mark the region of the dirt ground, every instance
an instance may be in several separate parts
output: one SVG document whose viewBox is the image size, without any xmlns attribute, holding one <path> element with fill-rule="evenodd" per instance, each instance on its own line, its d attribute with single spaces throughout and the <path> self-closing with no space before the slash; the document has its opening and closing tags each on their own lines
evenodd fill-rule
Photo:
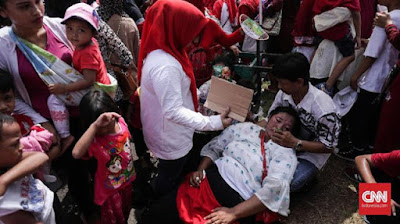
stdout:
<svg viewBox="0 0 400 224">
<path fill-rule="evenodd" d="M 337 156 L 332 155 L 324 168 L 319 174 L 314 184 L 309 191 L 303 193 L 299 193 L 291 195 L 291 213 L 285 223 L 294 224 L 298 224 L 305 223 L 309 224 L 316 223 L 332 223 L 355 224 L 360 224 L 364 222 L 359 214 L 358 216 L 358 183 L 353 182 L 345 176 L 343 172 L 346 167 L 352 164 L 336 157 Z"/>
</svg>

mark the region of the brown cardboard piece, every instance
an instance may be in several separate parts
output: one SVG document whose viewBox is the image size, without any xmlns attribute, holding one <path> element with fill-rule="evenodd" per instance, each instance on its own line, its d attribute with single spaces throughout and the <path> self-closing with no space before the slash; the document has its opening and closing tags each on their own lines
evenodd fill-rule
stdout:
<svg viewBox="0 0 400 224">
<path fill-rule="evenodd" d="M 221 114 L 228 106 L 230 108 L 230 112 L 228 116 L 234 119 L 242 122 L 246 119 L 250 106 L 253 96 L 254 90 L 246 88 L 217 77 L 212 76 L 211 81 L 211 86 L 208 95 L 207 99 L 204 106 Z"/>
</svg>

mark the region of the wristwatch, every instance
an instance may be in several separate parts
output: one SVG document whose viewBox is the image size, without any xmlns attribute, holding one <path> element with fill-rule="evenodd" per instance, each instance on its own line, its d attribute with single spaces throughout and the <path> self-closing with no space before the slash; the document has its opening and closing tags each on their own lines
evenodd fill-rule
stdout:
<svg viewBox="0 0 400 224">
<path fill-rule="evenodd" d="M 300 140 L 299 139 L 294 148 L 296 151 L 302 151 L 303 147 L 302 141 Z"/>
</svg>

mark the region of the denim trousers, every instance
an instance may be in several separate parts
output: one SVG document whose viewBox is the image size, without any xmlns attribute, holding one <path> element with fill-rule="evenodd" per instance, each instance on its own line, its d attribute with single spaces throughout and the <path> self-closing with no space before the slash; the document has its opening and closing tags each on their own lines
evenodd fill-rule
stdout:
<svg viewBox="0 0 400 224">
<path fill-rule="evenodd" d="M 318 168 L 312 163 L 307 160 L 299 158 L 298 159 L 298 164 L 294 174 L 293 181 L 292 179 L 290 188 L 291 192 L 295 192 L 299 191 L 308 183 L 313 179 L 318 172 Z"/>
</svg>

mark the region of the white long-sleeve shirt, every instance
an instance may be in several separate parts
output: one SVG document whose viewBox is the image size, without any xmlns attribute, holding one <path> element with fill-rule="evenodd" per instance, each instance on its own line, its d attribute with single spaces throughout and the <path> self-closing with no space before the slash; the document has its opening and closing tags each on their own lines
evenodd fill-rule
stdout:
<svg viewBox="0 0 400 224">
<path fill-rule="evenodd" d="M 143 127 L 144 138 L 147 146 L 157 157 L 166 160 L 173 160 L 178 159 L 184 156 L 189 152 L 193 145 L 192 139 L 195 130 L 207 131 L 208 130 L 219 130 L 223 129 L 223 125 L 220 116 L 218 115 L 208 117 L 194 111 L 194 106 L 190 89 L 190 80 L 183 70 L 181 65 L 174 57 L 160 49 L 150 52 L 143 63 L 141 83 L 141 93 L 140 97 L 141 109 L 141 119 Z"/>
</svg>

